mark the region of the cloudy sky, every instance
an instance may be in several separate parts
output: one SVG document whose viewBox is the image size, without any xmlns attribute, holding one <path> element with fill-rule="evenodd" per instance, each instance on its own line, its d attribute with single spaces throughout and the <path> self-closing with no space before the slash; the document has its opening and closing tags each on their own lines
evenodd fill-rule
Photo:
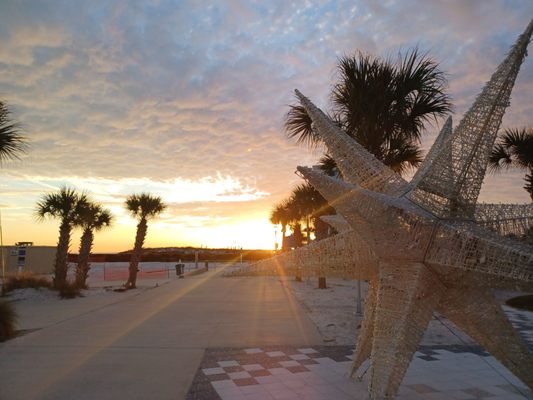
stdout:
<svg viewBox="0 0 533 400">
<path fill-rule="evenodd" d="M 31 152 L 20 161 L 2 164 L 0 196 L 4 242 L 29 241 L 53 246 L 57 239 L 58 221 L 36 223 L 32 214 L 39 196 L 66 184 L 88 192 L 116 215 L 115 227 L 96 235 L 96 251 L 121 251 L 132 247 L 135 223 L 123 209 L 124 196 L 144 190 L 161 196 L 169 206 L 166 212 L 150 225 L 147 246 L 201 245 L 214 246 L 273 247 L 275 229 L 267 222 L 271 206 L 288 194 L 300 179 L 294 174 L 295 166 L 313 164 L 320 155 L 285 138 L 282 127 L 287 105 L 294 101 L 293 88 L 298 88 L 318 105 L 327 108 L 328 93 L 334 78 L 337 57 L 359 51 L 391 57 L 414 46 L 430 53 L 448 74 L 450 91 L 455 105 L 454 119 L 456 123 L 533 16 L 533 1 L 427 1 L 423 0 L 383 1 L 175 1 L 69 1 L 1 0 L 0 5 L 0 97 L 9 104 L 31 143 Z M 503 127 L 531 126 L 533 111 L 533 60 L 525 59 Z M 496 177 L 488 177 L 481 196 L 484 201 L 528 202 L 520 173 L 509 173 Z M 428 127 L 422 146 L 428 149 L 443 121 Z"/>
</svg>

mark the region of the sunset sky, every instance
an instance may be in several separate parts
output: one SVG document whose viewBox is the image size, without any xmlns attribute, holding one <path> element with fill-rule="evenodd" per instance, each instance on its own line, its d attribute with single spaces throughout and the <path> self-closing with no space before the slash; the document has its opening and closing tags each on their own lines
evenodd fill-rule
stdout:
<svg viewBox="0 0 533 400">
<path fill-rule="evenodd" d="M 28 240 L 40 245 L 56 245 L 59 221 L 36 222 L 33 215 L 38 197 L 65 184 L 85 191 L 112 211 L 116 218 L 114 227 L 95 235 L 95 251 L 120 251 L 132 248 L 136 223 L 122 207 L 126 195 L 145 191 L 161 196 L 170 207 L 149 226 L 146 246 L 188 246 L 274 248 L 274 228 L 268 221 L 269 209 L 301 181 L 294 173 L 296 165 L 313 165 L 321 154 L 320 150 L 311 151 L 284 137 L 283 119 L 296 87 L 321 107 L 327 108 L 329 88 L 334 81 L 337 57 L 359 51 L 395 58 L 399 52 L 417 45 L 437 60 L 448 75 L 455 125 L 533 15 L 533 1 L 293 1 L 242 2 L 238 1 L 67 1 L 1 0 L 0 5 L 0 97 L 9 104 L 30 142 L 30 152 L 20 160 L 1 165 L 0 198 L 4 244 Z M 502 127 L 533 126 L 533 61 L 530 56 L 523 65 Z M 493 202 L 529 202 L 529 197 L 522 187 L 523 172 L 488 177 L 480 199 Z M 427 151 L 443 121 L 427 128 L 422 147 Z M 76 250 L 79 233 L 75 234 L 72 250 Z"/>
</svg>

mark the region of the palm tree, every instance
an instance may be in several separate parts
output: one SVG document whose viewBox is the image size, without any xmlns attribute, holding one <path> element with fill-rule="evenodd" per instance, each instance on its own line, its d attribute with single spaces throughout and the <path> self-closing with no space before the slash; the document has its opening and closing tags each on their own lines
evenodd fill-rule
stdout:
<svg viewBox="0 0 533 400">
<path fill-rule="evenodd" d="M 422 153 L 419 147 L 421 134 L 425 122 L 448 114 L 451 110 L 450 98 L 446 92 L 447 81 L 444 74 L 440 71 L 436 62 L 424 55 L 420 57 L 417 48 L 409 52 L 395 64 L 388 60 L 359 53 L 353 56 L 342 57 L 338 62 L 339 82 L 333 86 L 331 93 L 331 117 L 344 131 L 396 172 L 403 173 L 410 169 L 419 165 L 422 159 Z M 292 105 L 287 113 L 285 127 L 288 136 L 297 138 L 298 142 L 315 146 L 320 140 L 314 131 L 311 121 L 302 105 Z"/>
<path fill-rule="evenodd" d="M 310 235 L 311 233 L 311 220 L 314 220 L 318 214 L 321 214 L 321 209 L 327 206 L 327 202 L 323 197 L 312 185 L 306 183 L 297 186 L 292 193 L 290 201 L 297 210 L 295 214 L 302 220 L 305 222 L 306 240 L 308 245 L 311 241 Z"/>
<path fill-rule="evenodd" d="M 489 167 L 493 172 L 497 172 L 503 169 L 514 168 L 522 169 L 527 171 L 525 178 L 526 183 L 524 188 L 529 194 L 533 201 L 533 128 L 524 129 L 507 129 L 495 145 L 489 160 Z"/>
<path fill-rule="evenodd" d="M 270 222 L 275 225 L 281 224 L 281 250 L 283 253 L 286 249 L 285 237 L 287 225 L 289 224 L 290 220 L 289 210 L 287 208 L 287 201 L 284 201 L 276 205 L 275 205 L 271 212 L 270 217 Z"/>
<path fill-rule="evenodd" d="M 37 219 L 41 221 L 48 217 L 60 219 L 61 222 L 59 232 L 59 236 L 54 267 L 54 275 L 53 284 L 55 289 L 60 289 L 65 285 L 68 266 L 67 261 L 71 232 L 77 218 L 81 211 L 88 206 L 88 202 L 86 194 L 79 194 L 73 189 L 66 187 L 61 187 L 58 193 L 49 193 L 42 196 L 40 201 L 37 203 L 36 214 Z"/>
<path fill-rule="evenodd" d="M 107 209 L 103 209 L 101 205 L 89 203 L 86 208 L 82 209 L 79 215 L 77 216 L 76 225 L 83 228 L 83 233 L 81 237 L 79 251 L 78 262 L 76 270 L 76 277 L 75 284 L 77 288 L 86 288 L 86 281 L 90 267 L 89 260 L 92 248 L 94 237 L 94 231 L 98 231 L 106 227 L 110 226 L 113 218 L 111 212 Z"/>
<path fill-rule="evenodd" d="M 7 106 L 4 102 L 0 101 L 0 164 L 4 161 L 11 159 L 18 159 L 21 155 L 27 151 L 27 143 L 25 138 L 20 133 L 20 125 L 11 120 L 10 112 Z M 0 255 L 2 259 L 2 273 L 4 272 L 3 255 Z M 3 243 L 0 243 L 2 247 Z"/>
<path fill-rule="evenodd" d="M 4 102 L 0 101 L 0 162 L 12 159 L 18 159 L 21 155 L 27 151 L 27 141 L 20 133 L 20 124 L 16 123 L 11 120 L 10 112 L 7 106 Z"/>
<path fill-rule="evenodd" d="M 141 258 L 142 247 L 147 233 L 148 219 L 152 218 L 163 212 L 166 207 L 161 198 L 156 196 L 152 196 L 146 193 L 141 193 L 128 196 L 125 203 L 126 205 L 126 209 L 131 213 L 133 217 L 138 218 L 139 222 L 137 228 L 135 242 L 131 257 L 129 269 L 129 276 L 125 286 L 126 289 L 132 289 L 136 287 L 136 281 L 139 263 Z"/>
</svg>

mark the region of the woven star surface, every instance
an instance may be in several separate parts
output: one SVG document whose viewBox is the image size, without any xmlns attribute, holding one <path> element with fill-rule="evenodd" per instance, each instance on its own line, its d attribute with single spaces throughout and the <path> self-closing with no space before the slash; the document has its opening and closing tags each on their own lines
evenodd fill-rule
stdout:
<svg viewBox="0 0 533 400">
<path fill-rule="evenodd" d="M 298 167 L 299 173 L 319 191 L 336 210 L 337 215 L 324 218 L 340 232 L 331 237 L 258 263 L 235 274 L 248 274 L 347 277 L 366 280 L 370 282 L 362 326 L 358 335 L 352 370 L 352 376 L 366 359 L 371 359 L 369 394 L 371 399 L 394 398 L 434 311 L 441 313 L 485 348 L 529 387 L 533 389 L 533 358 L 525 343 L 514 329 L 492 294 L 494 288 L 533 290 L 533 248 L 523 240 L 533 223 L 533 205 L 478 204 L 478 198 L 490 155 L 520 67 L 525 57 L 533 29 L 532 20 L 454 130 L 450 119 L 446 122 L 423 163 L 411 181 L 406 181 L 387 167 L 341 130 L 320 110 L 297 90 L 297 95 L 313 122 L 313 129 L 323 140 L 342 173 L 344 180 L 332 178 L 313 168 Z"/>
</svg>

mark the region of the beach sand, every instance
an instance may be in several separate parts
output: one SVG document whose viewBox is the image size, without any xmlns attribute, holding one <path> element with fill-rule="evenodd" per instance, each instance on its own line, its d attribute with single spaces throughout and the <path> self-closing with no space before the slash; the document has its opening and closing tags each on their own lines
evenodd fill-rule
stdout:
<svg viewBox="0 0 533 400">
<path fill-rule="evenodd" d="M 318 289 L 318 278 L 305 279 L 301 282 L 297 282 L 292 278 L 272 278 L 278 279 L 280 283 L 288 288 L 303 305 L 312 320 L 316 324 L 324 339 L 324 344 L 339 345 L 354 345 L 362 319 L 356 315 L 356 300 L 357 296 L 356 281 L 331 278 L 327 279 L 327 289 Z M 449 320 L 435 312 L 433 317 L 420 344 L 425 345 L 474 345 L 474 341 L 460 330 Z M 516 292 L 497 292 L 496 296 L 502 304 L 507 299 L 521 294 Z M 364 310 L 364 298 L 366 297 L 367 283 L 362 281 L 363 312 Z"/>
</svg>

